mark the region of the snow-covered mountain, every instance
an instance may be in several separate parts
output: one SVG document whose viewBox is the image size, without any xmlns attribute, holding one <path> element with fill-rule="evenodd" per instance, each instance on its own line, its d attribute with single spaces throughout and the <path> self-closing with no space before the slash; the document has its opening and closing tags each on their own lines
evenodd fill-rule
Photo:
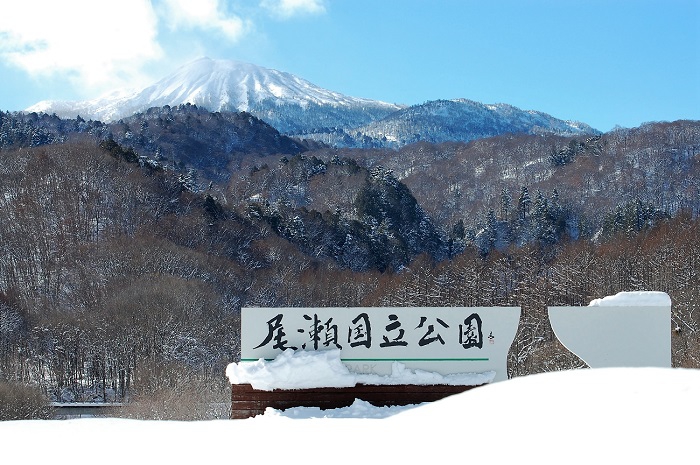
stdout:
<svg viewBox="0 0 700 465">
<path fill-rule="evenodd" d="M 488 105 L 464 99 L 432 101 L 409 107 L 361 98 L 350 97 L 317 86 L 292 74 L 236 61 L 201 58 L 184 66 L 149 87 L 135 92 L 116 92 L 94 100 L 78 102 L 42 101 L 26 110 L 30 112 L 54 113 L 62 117 L 80 117 L 108 122 L 125 118 L 153 107 L 176 106 L 189 103 L 213 111 L 247 111 L 266 122 L 282 133 L 346 147 L 398 147 L 417 141 L 439 142 L 450 141 L 465 141 L 507 133 L 551 133 L 570 135 L 598 133 L 586 124 L 561 120 L 541 112 L 524 110 L 505 104 Z"/>
<path fill-rule="evenodd" d="M 152 107 L 173 106 L 190 103 L 214 111 L 247 111 L 265 120 L 282 132 L 297 133 L 328 126 L 357 126 L 385 116 L 401 108 L 400 106 L 366 99 L 350 97 L 324 89 L 292 74 L 237 61 L 201 58 L 183 66 L 170 75 L 142 90 L 129 93 L 115 93 L 93 100 L 78 102 L 42 101 L 25 110 L 31 112 L 55 113 L 63 117 L 82 117 L 108 122 L 127 117 Z"/>
</svg>

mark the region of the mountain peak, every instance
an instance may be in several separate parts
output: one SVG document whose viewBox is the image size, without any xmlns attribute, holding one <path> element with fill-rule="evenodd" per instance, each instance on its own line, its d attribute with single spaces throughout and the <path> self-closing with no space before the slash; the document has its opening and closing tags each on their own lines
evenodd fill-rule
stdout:
<svg viewBox="0 0 700 465">
<path fill-rule="evenodd" d="M 214 60 L 204 56 L 181 67 L 172 74 L 140 92 L 141 100 L 146 100 L 158 107 L 158 104 L 169 105 L 188 103 L 200 105 L 212 111 L 229 110 L 233 108 L 240 111 L 248 110 L 253 102 L 271 98 L 283 98 L 286 93 L 284 87 L 284 82 L 297 82 L 294 76 L 247 63 L 229 60 Z"/>
<path fill-rule="evenodd" d="M 80 116 L 107 121 L 116 120 L 156 106 L 175 106 L 189 103 L 214 111 L 250 111 L 255 113 L 255 109 L 285 106 L 292 106 L 304 109 L 311 105 L 326 107 L 364 108 L 368 107 L 381 109 L 387 113 L 397 110 L 399 106 L 371 100 L 346 96 L 320 87 L 292 74 L 240 61 L 201 57 L 180 67 L 172 73 L 150 86 L 125 96 L 108 96 L 85 102 L 40 102 L 26 111 L 56 112 L 59 116 L 70 117 Z"/>
</svg>

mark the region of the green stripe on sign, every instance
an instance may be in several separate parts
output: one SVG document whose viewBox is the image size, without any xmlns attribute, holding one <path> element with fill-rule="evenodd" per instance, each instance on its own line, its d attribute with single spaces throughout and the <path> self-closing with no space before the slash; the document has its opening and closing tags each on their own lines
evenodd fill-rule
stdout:
<svg viewBox="0 0 700 465">
<path fill-rule="evenodd" d="M 478 362 L 489 361 L 489 358 L 402 358 L 394 359 L 366 358 L 342 358 L 341 361 L 346 362 L 391 362 L 395 361 L 404 362 L 459 362 L 463 361 Z M 243 362 L 254 362 L 260 360 L 257 358 L 245 358 L 240 360 Z M 272 358 L 266 358 L 265 361 L 270 361 L 275 360 Z"/>
<path fill-rule="evenodd" d="M 388 362 L 392 361 L 409 362 L 444 362 L 467 361 L 489 361 L 489 358 L 394 358 L 390 359 L 368 358 L 341 358 L 341 361 L 346 362 L 358 362 L 369 361 Z"/>
</svg>

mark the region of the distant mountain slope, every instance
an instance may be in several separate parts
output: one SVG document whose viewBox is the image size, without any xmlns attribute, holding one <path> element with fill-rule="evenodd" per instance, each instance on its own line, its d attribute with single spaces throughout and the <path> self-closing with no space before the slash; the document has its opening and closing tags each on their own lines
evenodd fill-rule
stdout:
<svg viewBox="0 0 700 465">
<path fill-rule="evenodd" d="M 553 134 L 567 136 L 574 136 L 582 134 L 596 134 L 600 132 L 583 123 L 561 120 L 542 112 L 521 109 L 507 104 L 484 104 L 464 99 L 455 100 L 437 100 L 399 110 L 382 119 L 354 129 L 350 131 L 332 131 L 325 134 L 308 135 L 307 137 L 335 145 L 362 147 L 400 147 L 420 141 L 436 143 L 455 141 L 463 142 L 510 133 L 539 134 Z"/>
<path fill-rule="evenodd" d="M 413 142 L 420 140 L 431 142 L 442 142 L 452 140 L 464 140 L 489 137 L 509 132 L 534 134 L 539 133 L 552 133 L 562 135 L 575 135 L 583 133 L 596 133 L 594 129 L 585 124 L 560 120 L 542 112 L 522 110 L 508 104 L 495 104 L 489 105 L 463 99 L 455 100 L 440 100 L 410 107 L 394 113 L 380 121 L 372 123 L 360 129 L 364 134 L 376 138 L 384 137 L 396 141 Z"/>
<path fill-rule="evenodd" d="M 138 153 L 166 164 L 175 164 L 175 168 L 198 171 L 207 180 L 222 181 L 227 180 L 236 169 L 238 164 L 243 156 L 296 155 L 309 149 L 304 144 L 289 137 L 281 135 L 276 129 L 248 113 L 217 112 L 213 113 L 193 105 L 182 105 L 175 107 L 152 108 L 147 111 L 107 125 L 111 137 L 120 144 L 133 149 Z"/>
<path fill-rule="evenodd" d="M 166 167 L 171 170 L 190 173 L 196 172 L 202 181 L 226 181 L 237 168 L 243 157 L 256 157 L 272 155 L 295 155 L 316 147 L 317 143 L 300 141 L 280 134 L 277 130 L 249 113 L 213 112 L 187 104 L 174 107 L 151 108 L 145 112 L 107 124 L 97 121 L 86 121 L 81 118 L 73 119 L 62 119 L 54 115 L 31 113 L 0 113 L 0 150 L 60 143 L 77 137 L 81 134 L 101 140 L 113 140 L 122 146 L 132 150 L 140 157 L 152 164 Z"/>
</svg>

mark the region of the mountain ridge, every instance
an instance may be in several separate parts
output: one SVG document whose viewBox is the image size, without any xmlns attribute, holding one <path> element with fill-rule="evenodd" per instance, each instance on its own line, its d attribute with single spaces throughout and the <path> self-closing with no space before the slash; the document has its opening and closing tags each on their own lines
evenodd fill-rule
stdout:
<svg viewBox="0 0 700 465">
<path fill-rule="evenodd" d="M 466 99 L 451 99 L 430 101 L 399 110 L 384 118 L 355 129 L 365 137 L 365 144 L 395 148 L 421 141 L 436 143 L 455 141 L 467 142 L 471 140 L 495 136 L 507 133 L 542 134 L 552 134 L 564 136 L 577 136 L 583 134 L 599 134 L 601 133 L 585 123 L 557 119 L 543 112 L 531 110 L 524 110 L 508 104 L 486 104 Z M 335 133 L 334 137 L 313 136 L 308 137 L 337 146 L 342 138 L 348 137 L 347 133 Z"/>
<path fill-rule="evenodd" d="M 153 107 L 176 106 L 190 103 L 213 112 L 226 111 L 246 111 L 263 120 L 285 135 L 307 138 L 341 147 L 398 147 L 421 140 L 433 142 L 464 141 L 507 133 L 551 133 L 565 135 L 600 133 L 585 123 L 565 121 L 539 111 L 523 110 L 505 103 L 485 104 L 466 99 L 436 100 L 417 105 L 407 106 L 348 96 L 322 88 L 292 74 L 234 60 L 216 60 L 203 57 L 180 67 L 176 71 L 144 89 L 128 93 L 114 93 L 92 100 L 80 102 L 42 101 L 28 108 L 27 112 L 55 113 L 59 116 L 73 118 L 78 116 L 107 122 L 120 120 Z"/>
</svg>

